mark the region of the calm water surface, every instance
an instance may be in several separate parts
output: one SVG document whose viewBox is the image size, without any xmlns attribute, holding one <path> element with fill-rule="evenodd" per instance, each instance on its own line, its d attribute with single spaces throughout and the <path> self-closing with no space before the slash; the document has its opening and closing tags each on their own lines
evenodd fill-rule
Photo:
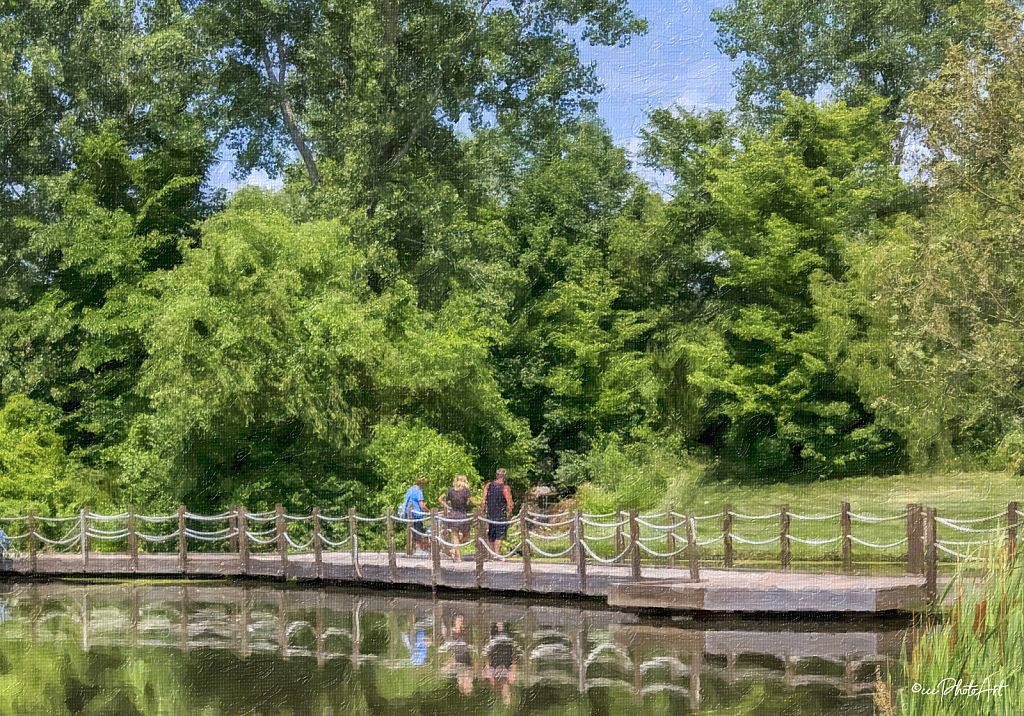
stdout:
<svg viewBox="0 0 1024 716">
<path fill-rule="evenodd" d="M 871 714 L 875 666 L 899 657 L 905 625 L 884 621 L 831 624 L 657 618 L 608 610 L 590 602 L 431 598 L 430 593 L 299 588 L 255 583 L 64 582 L 44 584 L 0 583 L 0 714 L 178 715 L 421 715 L 546 714 L 599 716 L 625 714 Z"/>
</svg>

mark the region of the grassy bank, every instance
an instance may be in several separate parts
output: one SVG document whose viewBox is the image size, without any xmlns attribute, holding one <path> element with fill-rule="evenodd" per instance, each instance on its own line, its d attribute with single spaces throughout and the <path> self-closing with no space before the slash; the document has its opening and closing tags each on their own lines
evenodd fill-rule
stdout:
<svg viewBox="0 0 1024 716">
<path fill-rule="evenodd" d="M 647 512 L 661 512 L 671 505 L 676 512 L 691 510 L 698 516 L 718 515 L 728 503 L 734 513 L 756 517 L 777 512 L 779 505 L 790 505 L 793 558 L 809 566 L 819 562 L 828 570 L 841 559 L 838 513 L 842 502 L 849 502 L 853 513 L 871 518 L 887 518 L 904 514 L 908 503 L 918 503 L 937 508 L 938 516 L 962 521 L 1004 514 L 1009 501 L 1024 501 L 1024 479 L 1005 473 L 969 473 L 852 478 L 823 481 L 763 484 L 714 481 L 704 478 L 701 465 L 682 465 L 673 472 L 660 465 L 656 471 L 641 471 L 637 477 L 619 479 L 617 491 L 588 484 L 578 491 L 584 509 L 591 512 L 607 512 L 619 505 L 635 507 Z M 875 545 L 894 545 L 881 550 L 854 543 L 854 562 L 865 567 L 874 564 L 880 569 L 905 559 L 905 521 L 897 519 L 883 522 L 854 521 L 852 536 Z M 733 521 L 733 533 L 751 543 L 777 539 L 761 546 L 734 542 L 738 566 L 769 567 L 779 562 L 779 522 L 777 518 L 754 520 L 738 518 Z M 698 541 L 706 542 L 722 532 L 722 519 L 712 518 L 698 522 Z M 954 530 L 940 524 L 939 539 L 968 541 L 986 536 Z M 720 541 L 703 547 L 703 558 L 713 564 L 722 555 L 722 546 Z M 1001 516 L 990 522 L 969 525 L 972 529 L 1003 526 L 1005 519 Z M 826 521 L 799 518 L 825 515 L 834 516 Z M 939 557 L 949 566 L 955 559 L 942 552 Z"/>
</svg>

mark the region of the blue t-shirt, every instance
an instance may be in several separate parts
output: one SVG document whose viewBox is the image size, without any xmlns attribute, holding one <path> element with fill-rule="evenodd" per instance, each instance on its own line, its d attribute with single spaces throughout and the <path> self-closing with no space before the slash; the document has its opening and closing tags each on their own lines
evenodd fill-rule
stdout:
<svg viewBox="0 0 1024 716">
<path fill-rule="evenodd" d="M 424 500 L 423 490 L 418 486 L 414 485 L 408 489 L 405 498 L 405 502 L 407 506 L 406 511 L 407 515 L 414 519 L 418 519 L 422 517 L 427 513 L 420 509 L 420 502 Z"/>
</svg>

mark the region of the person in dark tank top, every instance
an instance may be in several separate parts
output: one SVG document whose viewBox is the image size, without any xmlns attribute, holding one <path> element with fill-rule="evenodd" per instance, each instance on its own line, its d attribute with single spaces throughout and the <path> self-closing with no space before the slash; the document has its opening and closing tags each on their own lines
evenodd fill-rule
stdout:
<svg viewBox="0 0 1024 716">
<path fill-rule="evenodd" d="M 490 482 L 485 486 L 483 498 L 485 513 L 485 517 L 489 520 L 488 529 L 488 539 L 495 554 L 500 554 L 501 542 L 508 530 L 508 524 L 492 524 L 506 522 L 513 509 L 513 503 L 509 487 L 505 484 L 506 470 L 502 468 L 497 470 L 494 480 Z M 502 562 L 504 558 L 499 556 L 498 560 Z"/>
</svg>

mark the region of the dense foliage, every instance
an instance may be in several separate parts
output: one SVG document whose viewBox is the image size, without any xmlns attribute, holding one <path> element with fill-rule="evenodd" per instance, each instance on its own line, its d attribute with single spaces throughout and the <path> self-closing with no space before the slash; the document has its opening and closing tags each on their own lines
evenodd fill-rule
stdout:
<svg viewBox="0 0 1024 716">
<path fill-rule="evenodd" d="M 597 85 L 574 40 L 621 45 L 646 26 L 619 0 L 533 0 L 508 4 L 446 0 L 432 3 L 212 0 L 33 0 L 5 5 L 0 22 L 0 467 L 5 509 L 65 510 L 86 502 L 165 508 L 181 500 L 202 510 L 227 505 L 379 509 L 394 504 L 411 478 L 424 473 L 433 500 L 457 471 L 477 485 L 503 465 L 517 489 L 541 481 L 572 489 L 589 479 L 608 495 L 637 489 L 649 501 L 692 456 L 742 480 L 814 479 L 950 465 L 1018 468 L 1024 459 L 1020 350 L 1020 17 L 1013 6 L 954 3 L 873 9 L 851 0 L 818 17 L 742 1 L 717 14 L 724 49 L 750 57 L 737 79 L 745 113 L 655 110 L 644 133 L 646 162 L 676 177 L 670 199 L 650 192 L 592 112 Z M 233 152 L 239 176 L 258 168 L 286 179 L 277 192 L 242 189 L 229 201 L 211 186 L 212 167 L 222 151 Z M 929 148 L 922 182 L 908 183 L 900 163 L 908 136 Z"/>
</svg>

